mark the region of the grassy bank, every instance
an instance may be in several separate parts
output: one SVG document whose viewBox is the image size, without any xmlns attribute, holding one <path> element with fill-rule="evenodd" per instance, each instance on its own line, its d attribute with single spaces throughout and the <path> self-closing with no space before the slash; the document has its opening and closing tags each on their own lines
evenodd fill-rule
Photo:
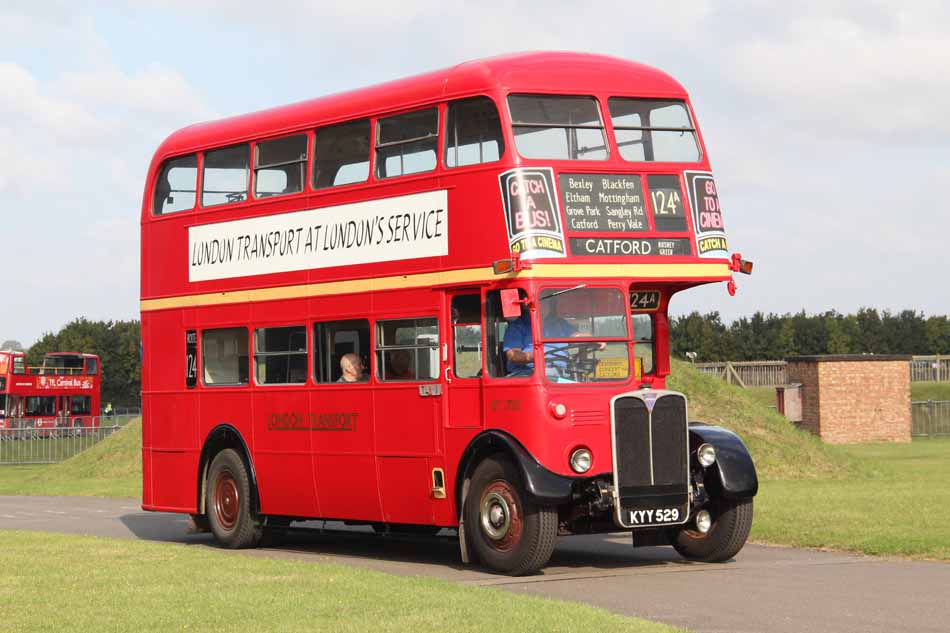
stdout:
<svg viewBox="0 0 950 633">
<path fill-rule="evenodd" d="M 921 382 L 911 382 L 911 399 L 914 401 L 925 401 L 929 400 L 942 401 L 950 400 L 950 382 L 919 381 Z"/>
<path fill-rule="evenodd" d="M 917 440 L 908 444 L 879 444 L 842 447 L 837 449 L 851 458 L 873 464 L 873 470 L 865 477 L 822 480 L 763 481 L 756 504 L 752 537 L 762 541 L 808 547 L 830 547 L 870 553 L 950 560 L 950 452 L 950 438 Z"/>
<path fill-rule="evenodd" d="M 681 631 L 665 625 L 620 616 L 576 603 L 560 602 L 429 579 L 397 577 L 350 567 L 264 559 L 175 545 L 21 532 L 5 532 L 0 553 L 0 592 L 4 597 L 2 629 L 13 631 L 159 631 L 182 630 L 213 631 L 412 631 L 416 633 L 480 631 L 506 632 L 595 630 L 652 633 Z"/>
<path fill-rule="evenodd" d="M 20 494 L 25 495 L 135 497 L 141 496 L 141 420 L 137 419 L 129 422 L 126 426 L 87 450 L 59 464 L 36 466 L 0 466 L 0 495 Z M 39 442 L 49 440 L 33 440 Z"/>
<path fill-rule="evenodd" d="M 753 456 L 761 479 L 808 479 L 849 477 L 863 475 L 864 468 L 861 462 L 853 456 L 823 443 L 814 435 L 797 429 L 782 416 L 765 404 L 760 394 L 728 384 L 716 377 L 698 372 L 690 364 L 674 361 L 668 388 L 685 393 L 689 399 L 689 419 L 718 424 L 736 432 L 745 442 Z"/>
</svg>

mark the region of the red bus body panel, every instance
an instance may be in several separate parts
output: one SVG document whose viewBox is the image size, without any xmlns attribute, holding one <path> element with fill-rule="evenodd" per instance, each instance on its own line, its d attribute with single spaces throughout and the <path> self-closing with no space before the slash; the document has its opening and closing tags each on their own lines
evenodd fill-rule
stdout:
<svg viewBox="0 0 950 633">
<path fill-rule="evenodd" d="M 531 267 L 509 275 L 493 275 L 491 263 L 511 257 L 499 176 L 512 168 L 550 168 L 556 185 L 559 173 L 631 174 L 646 182 L 650 174 L 676 174 L 686 203 L 686 171 L 710 172 L 708 157 L 684 88 L 665 73 L 637 63 L 587 54 L 535 53 L 484 60 L 381 85 L 191 127 L 175 132 L 158 148 L 149 169 L 142 207 L 143 465 L 143 509 L 199 513 L 200 454 L 211 431 L 222 424 L 235 428 L 249 449 L 263 514 L 451 526 L 459 520 L 454 493 L 459 463 L 474 437 L 490 428 L 508 433 L 550 472 L 574 477 L 567 460 L 574 447 L 585 446 L 595 455 L 591 473 L 609 472 L 612 467 L 608 404 L 612 396 L 639 386 L 635 377 L 608 385 L 556 386 L 537 374 L 526 379 L 455 378 L 443 357 L 437 379 L 421 383 L 440 387 L 440 396 L 420 397 L 420 382 L 384 383 L 372 378 L 369 385 L 353 388 L 314 383 L 311 370 L 305 385 L 236 387 L 186 386 L 185 332 L 227 327 L 262 327 L 305 325 L 311 338 L 313 322 L 354 318 L 436 317 L 439 321 L 439 348 L 452 337 L 449 296 L 515 286 L 535 295 L 542 287 L 594 282 L 626 288 L 633 286 L 662 290 L 656 325 L 656 387 L 662 387 L 669 370 L 666 310 L 671 294 L 697 284 L 730 280 L 729 260 L 698 257 L 692 213 L 686 212 L 687 230 L 674 235 L 690 238 L 690 255 L 566 257 L 531 260 Z M 151 213 L 154 182 L 164 161 L 171 157 L 318 128 L 341 121 L 395 114 L 425 106 L 439 106 L 441 140 L 446 101 L 480 95 L 491 97 L 498 106 L 506 150 L 499 161 L 455 169 L 447 168 L 440 153 L 437 168 L 425 173 L 318 190 L 307 184 L 300 193 L 157 215 Z M 188 228 L 431 191 L 446 191 L 448 214 L 448 255 L 189 282 Z M 514 92 L 595 96 L 605 111 L 608 97 L 619 96 L 681 100 L 690 110 L 702 158 L 691 164 L 623 161 L 611 136 L 611 156 L 603 161 L 527 160 L 517 153 L 505 97 Z M 297 417 L 347 415 L 357 422 L 347 432 L 279 430 Z M 447 495 L 443 500 L 431 494 L 431 472 L 443 468 Z M 549 411 L 553 401 L 566 402 L 571 414 L 558 420 Z M 640 236 L 660 239 L 673 235 L 654 230 Z M 643 202 L 653 223 L 648 194 Z"/>
</svg>

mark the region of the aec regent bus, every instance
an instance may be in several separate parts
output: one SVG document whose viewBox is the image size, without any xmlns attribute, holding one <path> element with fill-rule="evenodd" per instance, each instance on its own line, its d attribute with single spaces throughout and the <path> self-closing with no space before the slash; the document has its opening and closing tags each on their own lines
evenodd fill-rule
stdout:
<svg viewBox="0 0 950 633">
<path fill-rule="evenodd" d="M 101 377 L 99 356 L 91 354 L 64 352 L 46 352 L 40 367 L 28 367 L 23 352 L 0 352 L 0 429 L 37 429 L 47 433 L 52 429 L 70 428 L 75 429 L 98 427 L 99 422 Z"/>
<path fill-rule="evenodd" d="M 689 422 L 686 397 L 664 389 L 670 370 L 667 308 L 672 294 L 699 284 L 727 281 L 751 265 L 729 252 L 715 182 L 689 97 L 678 82 L 657 69 L 611 57 L 538 52 L 487 59 L 390 83 L 182 129 L 159 146 L 149 170 L 142 208 L 143 509 L 190 514 L 229 548 L 255 547 L 266 528 L 317 517 L 420 533 L 457 528 L 462 559 L 513 575 L 544 567 L 559 535 L 629 530 L 635 545 L 669 544 L 690 560 L 723 561 L 739 552 L 749 532 L 757 480 L 752 460 L 740 439 L 723 428 Z"/>
</svg>

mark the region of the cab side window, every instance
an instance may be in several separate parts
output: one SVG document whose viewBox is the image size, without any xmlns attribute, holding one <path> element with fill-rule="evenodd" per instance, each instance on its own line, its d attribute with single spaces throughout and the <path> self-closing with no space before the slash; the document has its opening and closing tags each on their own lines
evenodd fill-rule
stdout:
<svg viewBox="0 0 950 633">
<path fill-rule="evenodd" d="M 503 378 L 519 376 L 523 377 L 531 374 L 533 370 L 533 365 L 519 367 L 517 372 L 512 371 L 514 367 L 508 362 L 505 351 L 506 335 L 508 338 L 508 343 L 530 353 L 533 348 L 525 350 L 523 346 L 531 344 L 531 336 L 530 321 L 527 321 L 527 333 L 524 329 L 525 323 L 524 317 L 517 319 L 504 319 L 501 304 L 500 291 L 495 290 L 487 293 L 485 299 L 485 324 L 486 366 L 489 376 L 497 378 Z M 519 299 L 527 299 L 526 293 L 519 288 Z M 517 321 L 519 323 L 513 326 L 519 330 L 509 334 L 508 329 Z M 527 309 L 523 307 L 523 314 L 527 314 Z"/>
<path fill-rule="evenodd" d="M 654 370 L 655 347 L 654 324 L 654 314 L 639 314 L 633 313 L 632 318 L 634 337 L 634 351 L 635 361 L 639 365 L 643 375 L 652 374 Z"/>
<path fill-rule="evenodd" d="M 477 377 L 481 375 L 482 361 L 482 332 L 480 308 L 480 296 L 476 294 L 453 297 L 451 306 L 453 335 L 453 364 L 455 376 L 459 378 Z"/>
</svg>

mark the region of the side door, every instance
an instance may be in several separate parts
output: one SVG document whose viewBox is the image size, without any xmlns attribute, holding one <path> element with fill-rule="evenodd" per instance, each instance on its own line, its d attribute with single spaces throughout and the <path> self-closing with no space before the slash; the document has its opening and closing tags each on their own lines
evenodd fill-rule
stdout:
<svg viewBox="0 0 950 633">
<path fill-rule="evenodd" d="M 441 423 L 443 400 L 443 330 L 436 314 L 376 320 L 374 332 L 374 363 L 376 386 L 374 393 L 377 468 L 384 521 L 388 523 L 417 524 L 431 524 L 436 521 L 432 493 L 432 469 L 441 463 Z"/>
<path fill-rule="evenodd" d="M 447 429 L 458 428 L 476 429 L 483 426 L 482 368 L 484 340 L 482 334 L 481 299 L 480 292 L 476 289 L 451 293 L 447 295 L 451 325 L 447 333 L 448 355 L 448 370 L 446 377 L 447 416 L 443 423 Z"/>
</svg>

